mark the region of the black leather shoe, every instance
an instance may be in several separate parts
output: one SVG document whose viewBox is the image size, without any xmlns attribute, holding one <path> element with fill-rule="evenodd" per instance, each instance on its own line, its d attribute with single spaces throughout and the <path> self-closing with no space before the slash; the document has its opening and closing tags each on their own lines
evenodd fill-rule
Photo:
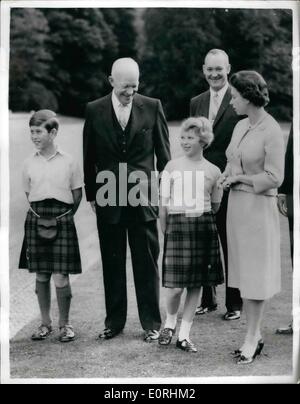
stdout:
<svg viewBox="0 0 300 404">
<path fill-rule="evenodd" d="M 144 341 L 150 343 L 159 339 L 159 331 L 155 330 L 145 330 L 144 339 Z"/>
<path fill-rule="evenodd" d="M 227 321 L 240 319 L 241 313 L 239 310 L 235 310 L 235 311 L 228 312 L 227 311 L 223 317 L 224 320 L 228 320 Z"/>
<path fill-rule="evenodd" d="M 292 324 L 291 324 L 286 327 L 279 328 L 276 330 L 276 334 L 285 335 L 292 335 L 293 333 L 293 328 Z"/>
<path fill-rule="evenodd" d="M 196 311 L 195 312 L 196 315 L 201 315 L 214 311 L 218 310 L 217 309 L 217 304 L 214 305 L 206 307 L 201 306 L 197 307 Z"/>
<path fill-rule="evenodd" d="M 122 330 L 117 330 L 109 328 L 105 328 L 102 333 L 99 334 L 98 338 L 102 340 L 102 339 L 106 340 L 111 339 L 118 335 Z"/>
</svg>

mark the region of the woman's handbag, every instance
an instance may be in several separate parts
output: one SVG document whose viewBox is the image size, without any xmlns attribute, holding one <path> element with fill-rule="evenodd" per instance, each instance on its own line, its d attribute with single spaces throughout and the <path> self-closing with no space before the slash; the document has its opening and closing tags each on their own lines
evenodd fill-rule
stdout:
<svg viewBox="0 0 300 404">
<path fill-rule="evenodd" d="M 45 242 L 52 242 L 57 238 L 58 234 L 58 219 L 59 219 L 64 216 L 71 212 L 71 210 L 70 210 L 59 216 L 55 217 L 42 217 L 39 215 L 30 207 L 30 209 L 34 214 L 37 218 L 36 226 L 37 236 L 39 239 L 44 241 Z"/>
</svg>

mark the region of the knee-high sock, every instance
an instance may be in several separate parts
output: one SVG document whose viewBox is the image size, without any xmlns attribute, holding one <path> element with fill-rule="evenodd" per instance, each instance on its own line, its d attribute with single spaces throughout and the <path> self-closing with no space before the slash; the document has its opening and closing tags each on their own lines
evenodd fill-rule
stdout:
<svg viewBox="0 0 300 404">
<path fill-rule="evenodd" d="M 57 287 L 56 288 L 57 301 L 59 310 L 59 327 L 63 327 L 69 323 L 69 314 L 72 296 L 70 284 L 66 286 L 61 288 Z"/>
<path fill-rule="evenodd" d="M 192 322 L 188 322 L 184 320 L 182 320 L 180 329 L 178 339 L 181 341 L 185 339 L 189 341 L 189 336 L 191 327 L 193 323 Z"/>
<path fill-rule="evenodd" d="M 41 315 L 42 323 L 43 325 L 50 326 L 52 321 L 51 320 L 50 316 L 51 298 L 51 293 L 50 280 L 45 282 L 41 282 L 37 280 L 36 283 L 36 287 L 35 292 L 37 296 Z"/>
<path fill-rule="evenodd" d="M 177 313 L 173 314 L 171 314 L 167 312 L 167 315 L 165 324 L 165 328 L 175 329 L 176 328 L 177 320 Z"/>
</svg>

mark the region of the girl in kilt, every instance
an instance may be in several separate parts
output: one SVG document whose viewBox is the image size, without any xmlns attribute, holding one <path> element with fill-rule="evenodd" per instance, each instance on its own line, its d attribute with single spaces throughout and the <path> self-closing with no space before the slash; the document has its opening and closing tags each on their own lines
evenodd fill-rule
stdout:
<svg viewBox="0 0 300 404">
<path fill-rule="evenodd" d="M 176 330 L 177 319 L 182 293 L 186 288 L 186 296 L 181 324 L 176 346 L 187 352 L 197 352 L 197 348 L 191 341 L 189 335 L 202 286 L 214 286 L 224 282 L 219 243 L 215 220 L 215 214 L 219 208 L 222 197 L 222 190 L 216 186 L 221 173 L 219 168 L 208 161 L 203 156 L 203 149 L 209 145 L 213 139 L 212 127 L 208 119 L 201 117 L 185 119 L 181 127 L 180 142 L 185 156 L 171 160 L 167 164 L 161 178 L 160 222 L 162 230 L 165 236 L 162 273 L 163 273 L 163 286 L 167 288 L 166 307 L 166 320 L 164 328 L 160 332 L 159 345 L 169 345 Z"/>
<path fill-rule="evenodd" d="M 69 314 L 72 294 L 68 275 L 81 273 L 81 262 L 77 235 L 73 217 L 77 210 L 81 200 L 83 183 L 80 169 L 71 156 L 65 153 L 54 144 L 54 140 L 57 134 L 59 124 L 55 113 L 49 110 L 41 110 L 34 113 L 30 119 L 29 123 L 32 141 L 36 148 L 36 152 L 25 161 L 23 169 L 23 186 L 30 205 L 25 222 L 25 235 L 20 260 L 20 268 L 26 268 L 31 273 L 36 273 L 36 292 L 42 320 L 41 325 L 32 336 L 32 340 L 44 340 L 52 333 L 52 323 L 50 315 L 51 291 L 50 279 L 52 275 L 55 283 L 59 314 L 60 342 L 68 342 L 74 340 L 75 336 L 73 328 L 69 322 Z M 57 235 L 54 240 L 46 241 L 40 238 L 37 231 L 37 222 L 39 217 L 57 218 Z"/>
</svg>

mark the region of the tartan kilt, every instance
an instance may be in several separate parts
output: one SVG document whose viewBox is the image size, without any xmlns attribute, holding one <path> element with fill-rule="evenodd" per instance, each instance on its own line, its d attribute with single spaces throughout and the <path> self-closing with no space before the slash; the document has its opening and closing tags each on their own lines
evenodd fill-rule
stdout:
<svg viewBox="0 0 300 404">
<path fill-rule="evenodd" d="M 224 278 L 221 258 L 220 253 L 220 245 L 215 221 L 215 217 L 212 212 L 209 212 L 197 217 L 189 217 L 184 214 L 174 214 L 168 215 L 164 246 L 163 265 L 162 267 L 163 271 L 162 281 L 164 287 L 174 288 L 210 286 L 215 286 L 224 282 Z"/>
<path fill-rule="evenodd" d="M 29 272 L 44 273 L 57 273 L 66 275 L 71 274 L 78 274 L 82 272 L 80 254 L 77 234 L 72 213 L 70 213 L 58 219 L 58 236 L 53 242 L 45 242 L 37 237 L 37 218 L 31 210 L 28 210 L 25 222 L 25 234 L 19 264 L 19 268 L 27 268 Z M 56 217 L 71 209 L 73 205 L 67 204 L 54 199 L 48 199 L 41 201 L 31 203 L 31 207 L 40 216 Z"/>
</svg>

